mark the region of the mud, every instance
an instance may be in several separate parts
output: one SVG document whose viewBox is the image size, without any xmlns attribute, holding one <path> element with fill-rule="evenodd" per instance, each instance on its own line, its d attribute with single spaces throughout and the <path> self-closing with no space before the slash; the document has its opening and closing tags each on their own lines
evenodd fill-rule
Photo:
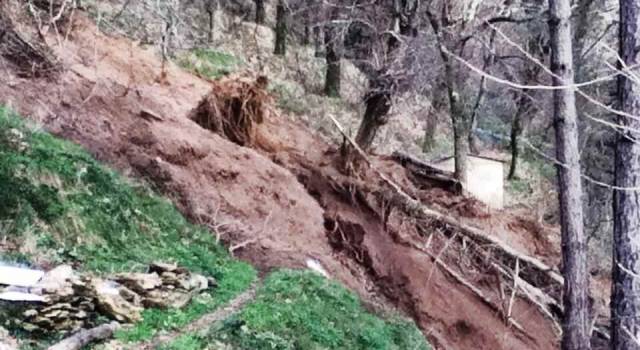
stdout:
<svg viewBox="0 0 640 350">
<path fill-rule="evenodd" d="M 346 177 L 337 170 L 337 145 L 331 145 L 304 126 L 279 113 L 270 114 L 255 130 L 263 140 L 256 148 L 244 147 L 200 126 L 189 118 L 190 113 L 211 89 L 211 84 L 169 65 L 164 75 L 159 60 L 150 52 L 140 49 L 124 38 L 111 38 L 100 34 L 89 20 L 78 16 L 73 31 L 63 46 L 54 45 L 66 69 L 57 81 L 22 78 L 6 70 L 7 78 L 0 85 L 0 99 L 52 132 L 81 144 L 99 159 L 130 175 L 147 181 L 171 198 L 190 219 L 209 227 L 240 257 L 249 261 L 265 271 L 277 267 L 304 267 L 307 258 L 317 259 L 331 275 L 359 293 L 365 300 L 397 307 L 415 319 L 430 341 L 439 349 L 556 349 L 559 341 L 554 325 L 532 305 L 517 295 L 509 303 L 509 287 L 480 255 L 490 251 L 490 247 L 475 247 L 437 223 L 417 220 L 386 202 L 384 185 L 366 168 L 358 179 Z M 383 157 L 374 157 L 374 164 L 413 196 L 434 207 L 445 210 L 462 222 L 476 226 L 509 242 L 522 253 L 541 256 L 550 263 L 557 263 L 558 255 L 553 243 L 555 231 L 533 225 L 515 213 L 489 211 L 476 202 L 413 183 L 402 167 Z M 490 306 L 439 266 L 440 261 L 475 284 L 491 302 Z M 515 320 L 522 328 L 517 330 L 509 320 Z M 505 316 L 510 303 L 512 312 Z"/>
</svg>

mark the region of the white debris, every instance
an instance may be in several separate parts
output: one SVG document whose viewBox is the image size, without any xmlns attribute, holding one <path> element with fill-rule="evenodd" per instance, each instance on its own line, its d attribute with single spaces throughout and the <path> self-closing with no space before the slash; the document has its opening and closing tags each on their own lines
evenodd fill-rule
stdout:
<svg viewBox="0 0 640 350">
<path fill-rule="evenodd" d="M 7 285 L 25 287 L 30 287 L 36 285 L 40 279 L 45 275 L 43 271 L 24 268 L 17 267 L 5 266 L 0 265 L 0 285 Z"/>
<path fill-rule="evenodd" d="M 326 278 L 330 278 L 328 272 L 324 269 L 320 262 L 314 259 L 308 258 L 306 261 L 307 267 L 312 270 L 320 274 Z"/>
<path fill-rule="evenodd" d="M 43 296 L 30 293 L 13 291 L 4 292 L 0 293 L 0 300 L 11 301 L 34 302 L 43 302 L 46 300 Z"/>
<path fill-rule="evenodd" d="M 120 284 L 119 284 L 115 282 L 106 280 L 96 284 L 96 291 L 98 294 L 116 296 L 120 294 Z"/>
</svg>

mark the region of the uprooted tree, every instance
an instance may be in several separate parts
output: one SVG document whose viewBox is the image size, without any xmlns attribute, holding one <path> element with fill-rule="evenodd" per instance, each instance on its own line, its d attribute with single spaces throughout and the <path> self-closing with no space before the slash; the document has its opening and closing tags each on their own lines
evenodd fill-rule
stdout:
<svg viewBox="0 0 640 350">
<path fill-rule="evenodd" d="M 268 79 L 261 75 L 254 81 L 247 79 L 224 79 L 213 84 L 211 92 L 205 96 L 194 110 L 190 113 L 189 117 L 201 126 L 224 137 L 237 144 L 249 146 L 256 145 L 256 126 L 264 121 L 270 111 L 271 98 L 267 91 Z"/>
</svg>

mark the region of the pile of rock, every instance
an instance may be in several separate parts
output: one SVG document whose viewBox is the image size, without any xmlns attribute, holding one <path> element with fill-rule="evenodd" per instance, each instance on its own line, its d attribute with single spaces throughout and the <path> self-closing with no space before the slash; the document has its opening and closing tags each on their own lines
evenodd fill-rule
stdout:
<svg viewBox="0 0 640 350">
<path fill-rule="evenodd" d="M 122 273 L 105 278 L 77 274 L 68 266 L 60 266 L 44 274 L 37 283 L 31 286 L 10 286 L 0 291 L 0 321 L 33 333 L 45 333 L 53 331 L 65 333 L 94 325 L 100 316 L 106 317 L 122 323 L 131 323 L 139 321 L 144 308 L 181 308 L 188 304 L 195 295 L 216 286 L 215 280 L 191 272 L 174 264 L 156 263 L 149 266 L 148 273 Z"/>
</svg>

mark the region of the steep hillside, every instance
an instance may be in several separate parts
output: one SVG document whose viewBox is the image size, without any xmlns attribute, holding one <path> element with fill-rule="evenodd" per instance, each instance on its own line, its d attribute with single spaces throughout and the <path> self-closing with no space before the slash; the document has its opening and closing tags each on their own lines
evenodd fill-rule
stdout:
<svg viewBox="0 0 640 350">
<path fill-rule="evenodd" d="M 33 267 L 48 270 L 61 264 L 71 264 L 80 272 L 101 275 L 117 272 L 141 271 L 153 261 L 169 261 L 216 279 L 217 287 L 196 297 L 184 308 L 163 310 L 151 308 L 144 311 L 142 321 L 120 331 L 110 346 L 131 349 L 139 349 L 153 344 L 153 348 L 186 349 L 205 349 L 209 343 L 229 344 L 241 349 L 284 349 L 315 347 L 361 349 L 428 349 L 414 325 L 396 317 L 386 321 L 366 312 L 356 297 L 342 287 L 314 273 L 282 270 L 271 274 L 257 291 L 250 285 L 257 280 L 255 270 L 249 265 L 232 258 L 211 233 L 204 228 L 189 224 L 169 202 L 158 197 L 147 187 L 124 179 L 98 163 L 78 146 L 27 126 L 18 117 L 3 107 L 0 111 L 0 178 L 2 237 L 0 248 L 0 263 Z M 41 349 L 64 333 L 41 334 L 20 332 L 15 328 L 25 349 Z M 16 320 L 4 309 L 0 314 L 2 322 L 12 325 Z M 228 303 L 229 311 L 218 314 L 213 311 Z M 98 317 L 96 323 L 105 322 Z M 198 335 L 210 331 L 208 336 Z"/>
<path fill-rule="evenodd" d="M 559 337 L 557 328 L 559 292 L 562 282 L 557 272 L 556 232 L 527 218 L 506 211 L 493 212 L 474 202 L 416 180 L 404 167 L 385 157 L 373 156 L 358 178 L 347 176 L 339 170 L 339 147 L 308 126 L 267 102 L 262 123 L 254 127 L 261 142 L 240 145 L 227 139 L 222 131 L 212 132 L 188 118 L 204 96 L 219 99 L 238 80 L 264 94 L 263 84 L 253 72 L 233 75 L 216 82 L 203 75 L 218 75 L 219 68 L 203 65 L 223 61 L 224 67 L 230 64 L 227 56 L 211 55 L 211 51 L 195 52 L 182 67 L 170 63 L 165 68 L 152 50 L 143 50 L 124 37 L 102 34 L 88 17 L 77 13 L 67 39 L 58 46 L 54 33 L 44 35 L 64 69 L 48 77 L 26 77 L 19 75 L 14 62 L 6 60 L 8 79 L 0 85 L 0 100 L 56 135 L 77 142 L 97 158 L 129 176 L 143 180 L 168 197 L 190 221 L 207 227 L 234 255 L 253 264 L 262 273 L 278 268 L 306 268 L 310 261 L 320 265 L 330 276 L 356 292 L 373 310 L 395 308 L 412 317 L 433 345 L 445 349 L 556 349 Z M 352 296 L 328 281 L 295 272 L 280 272 L 266 279 L 254 302 L 210 332 L 175 333 L 167 338 L 173 348 L 198 349 L 219 340 L 245 349 L 268 343 L 280 348 L 313 348 L 308 343 L 330 348 L 413 348 L 397 339 L 415 339 L 413 334 L 398 336 L 399 326 L 364 315 Z M 146 346 L 156 345 L 146 330 L 157 328 L 157 322 L 147 327 L 138 326 L 127 340 L 147 340 Z M 421 205 L 417 208 L 400 201 L 398 188 Z M 326 317 L 326 308 L 339 310 Z M 186 69 L 199 71 L 200 78 Z"/>
</svg>

